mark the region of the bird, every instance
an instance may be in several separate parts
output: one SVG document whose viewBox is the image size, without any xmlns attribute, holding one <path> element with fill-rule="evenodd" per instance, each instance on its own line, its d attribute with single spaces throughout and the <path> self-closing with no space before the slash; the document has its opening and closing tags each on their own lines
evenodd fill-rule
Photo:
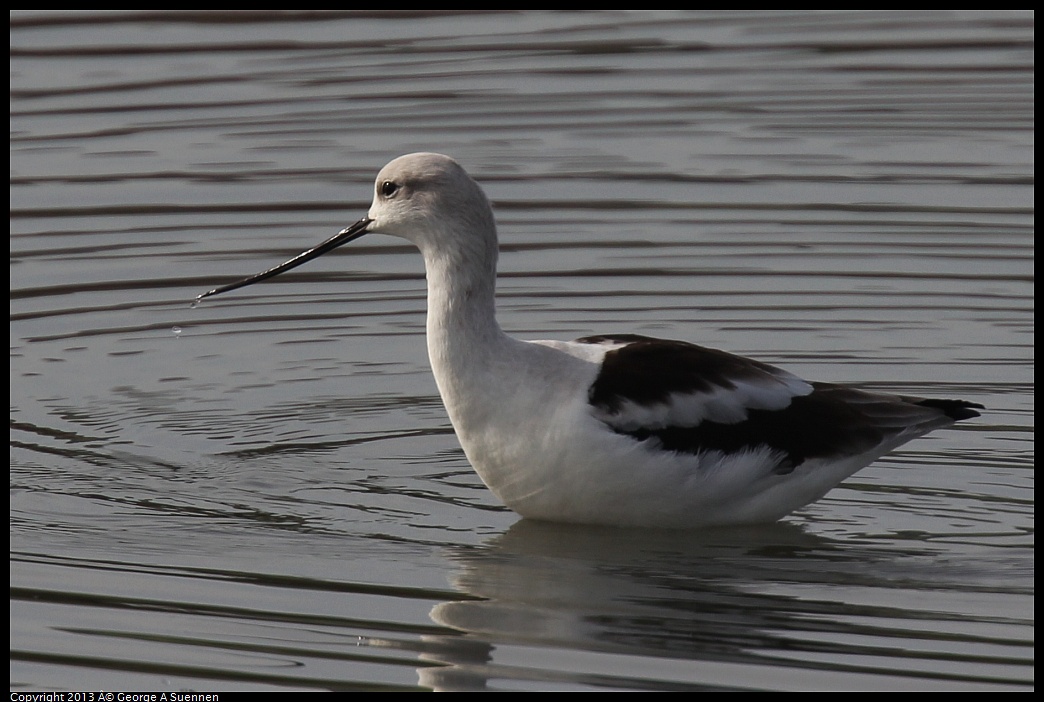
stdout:
<svg viewBox="0 0 1044 702">
<path fill-rule="evenodd" d="M 501 502 L 525 519 L 595 525 L 684 529 L 772 523 L 817 500 L 852 474 L 899 446 L 936 429 L 979 416 L 980 404 L 956 399 L 931 399 L 878 393 L 839 384 L 811 382 L 767 363 L 682 341 L 631 334 L 605 334 L 568 341 L 519 341 L 503 331 L 496 318 L 494 302 L 499 239 L 492 207 L 481 187 L 455 159 L 437 153 L 411 153 L 392 160 L 377 174 L 371 208 L 363 218 L 322 243 L 271 269 L 198 295 L 195 302 L 271 278 L 367 234 L 383 234 L 410 240 L 423 254 L 427 285 L 426 342 L 431 368 L 448 416 L 469 463 Z"/>
</svg>

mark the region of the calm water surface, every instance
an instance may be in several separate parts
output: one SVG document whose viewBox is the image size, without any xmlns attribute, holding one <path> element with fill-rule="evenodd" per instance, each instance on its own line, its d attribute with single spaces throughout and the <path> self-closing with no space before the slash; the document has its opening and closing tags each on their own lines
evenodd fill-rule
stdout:
<svg viewBox="0 0 1044 702">
<path fill-rule="evenodd" d="M 1029 690 L 1034 687 L 1033 429 L 1034 19 L 1031 13 L 239 13 L 11 12 L 11 558 L 11 690 L 490 689 L 494 690 L 851 689 Z M 503 247 L 498 310 L 505 329 L 527 339 L 638 331 L 751 354 L 810 378 L 983 402 L 984 417 L 916 441 L 859 473 L 818 503 L 771 527 L 691 533 L 581 528 L 519 521 L 480 484 L 456 442 L 426 364 L 422 260 L 402 241 L 372 237 L 273 281 L 190 308 L 195 294 L 282 261 L 363 215 L 376 171 L 393 156 L 422 149 L 451 153 L 484 185 L 495 204 Z"/>
</svg>

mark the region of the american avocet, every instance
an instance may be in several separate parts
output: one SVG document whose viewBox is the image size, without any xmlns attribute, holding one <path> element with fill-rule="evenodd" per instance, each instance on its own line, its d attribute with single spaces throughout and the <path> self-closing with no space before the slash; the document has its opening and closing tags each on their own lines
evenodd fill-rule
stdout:
<svg viewBox="0 0 1044 702">
<path fill-rule="evenodd" d="M 437 385 L 466 457 L 487 486 L 511 509 L 528 518 L 596 524 L 680 527 L 771 522 L 818 499 L 850 475 L 896 447 L 930 431 L 977 415 L 975 403 L 878 394 L 832 384 L 808 382 L 768 364 L 687 343 L 625 334 L 586 337 L 575 341 L 520 341 L 507 336 L 496 322 L 494 296 L 498 247 L 494 215 L 481 187 L 454 160 L 439 154 L 419 153 L 399 157 L 380 170 L 368 215 L 321 244 L 272 269 L 199 295 L 198 300 L 267 279 L 371 232 L 396 236 L 412 241 L 423 254 L 427 277 L 427 349 Z"/>
</svg>

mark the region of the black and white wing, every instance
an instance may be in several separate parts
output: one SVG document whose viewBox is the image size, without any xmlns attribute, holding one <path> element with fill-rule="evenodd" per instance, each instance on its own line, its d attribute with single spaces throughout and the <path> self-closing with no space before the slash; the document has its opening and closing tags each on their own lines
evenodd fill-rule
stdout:
<svg viewBox="0 0 1044 702">
<path fill-rule="evenodd" d="M 780 458 L 773 472 L 786 474 L 810 458 L 834 459 L 883 452 L 938 427 L 978 415 L 973 408 L 982 406 L 958 400 L 931 400 L 873 393 L 843 386 L 808 382 L 773 366 L 725 352 L 679 341 L 663 340 L 636 335 L 587 336 L 576 343 L 608 346 L 598 375 L 588 392 L 594 415 L 618 433 L 644 440 L 654 439 L 662 450 L 696 454 L 713 451 L 730 454 L 770 447 Z"/>
</svg>

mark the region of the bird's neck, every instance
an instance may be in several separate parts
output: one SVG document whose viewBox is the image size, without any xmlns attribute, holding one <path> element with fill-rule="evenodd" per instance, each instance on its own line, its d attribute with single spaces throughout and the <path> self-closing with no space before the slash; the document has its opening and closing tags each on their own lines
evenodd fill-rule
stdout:
<svg viewBox="0 0 1044 702">
<path fill-rule="evenodd" d="M 489 409 L 481 406 L 482 398 L 492 397 L 490 384 L 497 376 L 497 366 L 514 352 L 513 347 L 520 343 L 508 337 L 501 329 L 495 318 L 496 250 L 484 252 L 440 251 L 425 253 L 428 294 L 427 341 L 430 362 L 441 395 L 458 434 L 468 426 L 474 426 Z"/>
<path fill-rule="evenodd" d="M 495 292 L 496 258 L 495 252 L 480 257 L 477 252 L 456 252 L 425 254 L 428 295 L 427 334 L 429 353 L 433 366 L 467 357 L 473 362 L 492 350 L 505 336 L 495 318 Z"/>
</svg>

